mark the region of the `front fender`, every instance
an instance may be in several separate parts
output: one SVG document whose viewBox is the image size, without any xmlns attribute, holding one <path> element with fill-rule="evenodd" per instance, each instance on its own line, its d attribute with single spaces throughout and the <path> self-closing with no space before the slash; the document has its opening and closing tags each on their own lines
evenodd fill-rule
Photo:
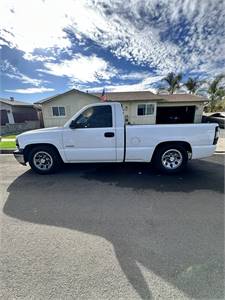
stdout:
<svg viewBox="0 0 225 300">
<path fill-rule="evenodd" d="M 66 162 L 65 154 L 62 141 L 62 132 L 52 132 L 47 134 L 43 133 L 33 134 L 32 133 L 23 135 L 23 134 L 18 136 L 17 138 L 18 146 L 20 149 L 24 149 L 24 151 L 30 147 L 36 146 L 39 145 L 50 145 L 56 148 L 58 151 L 63 161 Z"/>
</svg>

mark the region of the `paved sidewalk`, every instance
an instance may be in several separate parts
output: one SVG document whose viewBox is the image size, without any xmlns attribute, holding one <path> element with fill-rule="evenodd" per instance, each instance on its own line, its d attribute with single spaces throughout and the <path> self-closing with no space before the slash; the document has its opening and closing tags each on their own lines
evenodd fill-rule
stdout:
<svg viewBox="0 0 225 300">
<path fill-rule="evenodd" d="M 15 138 L 2 138 L 1 141 L 4 142 L 13 142 L 17 139 Z"/>
</svg>

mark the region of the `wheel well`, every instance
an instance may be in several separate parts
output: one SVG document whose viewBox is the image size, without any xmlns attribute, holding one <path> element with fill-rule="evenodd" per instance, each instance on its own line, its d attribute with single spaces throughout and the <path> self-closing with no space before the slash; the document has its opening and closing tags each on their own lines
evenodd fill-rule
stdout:
<svg viewBox="0 0 225 300">
<path fill-rule="evenodd" d="M 166 146 L 182 146 L 187 152 L 192 153 L 192 149 L 190 144 L 188 142 L 180 141 L 170 141 L 166 142 L 163 142 L 158 144 L 155 149 L 153 154 L 153 158 L 155 154 L 159 148 Z"/>
<path fill-rule="evenodd" d="M 58 150 L 54 145 L 46 143 L 36 143 L 38 144 L 33 144 L 27 145 L 24 149 L 24 158 L 26 163 L 28 160 L 28 156 L 30 151 L 34 148 L 40 146 L 46 146 L 50 147 L 56 151 L 56 152 L 59 156 L 61 159 L 61 156 Z"/>
</svg>

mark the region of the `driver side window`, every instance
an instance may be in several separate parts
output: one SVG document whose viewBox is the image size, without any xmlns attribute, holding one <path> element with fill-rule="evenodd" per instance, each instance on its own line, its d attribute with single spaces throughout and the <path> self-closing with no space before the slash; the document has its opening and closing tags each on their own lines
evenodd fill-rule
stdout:
<svg viewBox="0 0 225 300">
<path fill-rule="evenodd" d="M 112 109 L 110 105 L 105 105 L 103 106 L 98 106 L 90 107 L 80 114 L 75 121 L 76 123 L 76 128 L 99 128 L 112 127 Z"/>
</svg>

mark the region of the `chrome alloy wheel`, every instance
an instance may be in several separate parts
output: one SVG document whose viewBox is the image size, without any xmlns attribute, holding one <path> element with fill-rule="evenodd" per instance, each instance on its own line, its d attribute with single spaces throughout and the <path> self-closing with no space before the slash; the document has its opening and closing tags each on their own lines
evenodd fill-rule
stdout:
<svg viewBox="0 0 225 300">
<path fill-rule="evenodd" d="M 38 168 L 40 170 L 48 170 L 52 167 L 53 163 L 53 160 L 50 154 L 44 151 L 39 151 L 34 155 L 33 160 L 33 162 L 36 168 Z"/>
<path fill-rule="evenodd" d="M 180 151 L 176 149 L 168 149 L 162 156 L 162 157 L 161 161 L 163 166 L 167 169 L 173 170 L 174 169 L 178 168 L 182 163 L 183 159 L 182 155 Z"/>
</svg>

